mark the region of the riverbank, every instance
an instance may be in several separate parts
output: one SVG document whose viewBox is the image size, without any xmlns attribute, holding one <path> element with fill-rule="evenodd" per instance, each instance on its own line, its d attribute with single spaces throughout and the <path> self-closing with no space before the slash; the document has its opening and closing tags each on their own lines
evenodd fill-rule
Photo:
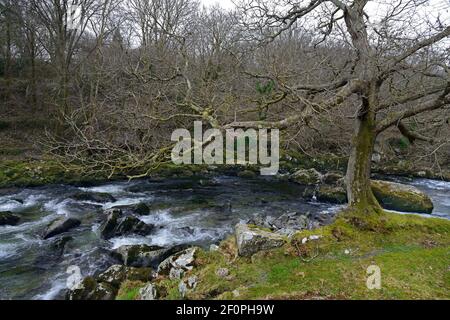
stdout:
<svg viewBox="0 0 450 320">
<path fill-rule="evenodd" d="M 115 181 L 127 179 L 131 176 L 138 175 L 142 172 L 131 172 L 112 175 L 106 172 L 94 171 L 89 172 L 85 168 L 72 164 L 62 164 L 52 159 L 37 160 L 33 159 L 24 160 L 0 160 L 0 189 L 19 187 L 34 187 L 55 184 L 69 184 L 86 186 L 98 184 L 107 181 Z M 315 169 L 321 172 L 337 172 L 344 174 L 346 169 L 347 159 L 343 157 L 333 156 L 312 157 L 296 152 L 291 152 L 284 154 L 280 162 L 280 174 L 291 174 L 301 169 Z M 259 174 L 259 168 L 255 167 L 211 166 L 178 166 L 171 164 L 163 164 L 149 174 L 148 178 L 158 178 L 191 177 L 195 175 L 216 175 L 227 174 L 253 177 Z M 428 168 L 417 167 L 408 162 L 397 162 L 393 161 L 381 164 L 374 164 L 373 171 L 374 176 L 400 176 L 414 178 L 425 178 L 446 181 L 450 181 L 450 170 L 433 171 Z"/>
<path fill-rule="evenodd" d="M 221 243 L 219 248 L 214 251 L 199 250 L 194 263 L 195 268 L 185 274 L 182 280 L 171 280 L 163 277 L 153 282 L 154 287 L 160 299 L 340 299 L 450 299 L 450 277 L 449 252 L 450 248 L 450 221 L 438 219 L 429 219 L 416 216 L 385 213 L 375 218 L 370 218 L 350 213 L 343 213 L 334 224 L 316 230 L 299 232 L 283 247 L 269 251 L 262 251 L 249 258 L 238 256 L 235 236 Z M 124 282 L 119 292 L 118 299 L 130 300 L 139 298 L 139 291 L 147 284 L 136 282 Z M 374 265 L 381 269 L 381 289 L 370 290 L 367 286 L 367 268 Z M 183 289 L 182 283 L 188 283 L 190 279 L 195 279 L 195 289 Z M 312 236 L 317 240 L 304 241 Z"/>
</svg>

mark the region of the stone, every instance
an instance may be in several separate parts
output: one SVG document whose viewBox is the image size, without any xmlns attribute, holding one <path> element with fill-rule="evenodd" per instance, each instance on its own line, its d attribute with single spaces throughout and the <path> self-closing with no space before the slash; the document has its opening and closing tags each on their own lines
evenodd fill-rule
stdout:
<svg viewBox="0 0 450 320">
<path fill-rule="evenodd" d="M 254 172 L 249 170 L 246 170 L 242 171 L 238 173 L 238 177 L 246 179 L 252 179 L 257 177 L 257 174 Z"/>
<path fill-rule="evenodd" d="M 107 283 L 113 287 L 119 289 L 121 284 L 126 281 L 131 281 L 142 282 L 146 283 L 151 281 L 155 279 L 156 275 L 151 268 L 138 268 L 128 267 L 121 265 L 114 265 L 98 276 L 97 282 Z"/>
<path fill-rule="evenodd" d="M 324 185 L 320 186 L 317 192 L 317 200 L 321 202 L 331 203 L 336 204 L 343 204 L 347 203 L 347 192 L 344 187 L 337 186 Z"/>
<path fill-rule="evenodd" d="M 77 219 L 71 218 L 63 218 L 54 221 L 49 225 L 44 233 L 43 237 L 44 239 L 48 239 L 60 234 L 64 233 L 68 231 L 81 225 L 81 221 Z"/>
<path fill-rule="evenodd" d="M 116 202 L 116 199 L 111 195 L 107 193 L 98 193 L 82 192 L 78 192 L 71 196 L 71 199 L 78 201 L 86 201 L 98 203 L 103 203 Z"/>
<path fill-rule="evenodd" d="M 226 278 L 230 273 L 228 269 L 226 268 L 220 268 L 216 271 L 216 275 L 221 278 Z"/>
<path fill-rule="evenodd" d="M 179 283 L 179 287 L 178 287 L 181 298 L 183 299 L 185 298 L 188 291 L 187 285 L 186 285 L 184 281 L 182 281 Z"/>
<path fill-rule="evenodd" d="M 189 248 L 185 250 L 173 255 L 166 259 L 159 265 L 158 270 L 158 274 L 168 276 L 172 269 L 180 269 L 184 271 L 191 271 L 194 267 L 193 263 L 195 262 L 195 256 L 198 248 L 193 248 Z"/>
<path fill-rule="evenodd" d="M 139 290 L 139 300 L 148 301 L 150 301 L 157 300 L 158 296 L 158 294 L 156 286 L 151 283 L 148 283 L 147 285 Z"/>
<path fill-rule="evenodd" d="M 345 177 L 341 174 L 336 172 L 329 172 L 322 176 L 322 182 L 323 184 L 334 185 L 338 184 L 340 180 L 344 178 Z"/>
<path fill-rule="evenodd" d="M 75 300 L 79 301 L 94 300 L 114 300 L 117 294 L 117 289 L 106 283 L 98 283 L 95 279 L 91 277 L 87 277 L 80 283 L 74 288 L 68 291 L 66 297 L 67 300 Z"/>
<path fill-rule="evenodd" d="M 13 212 L 0 212 L 0 226 L 13 226 L 17 225 L 20 221 L 21 217 L 17 215 L 12 213 Z"/>
<path fill-rule="evenodd" d="M 120 210 L 114 210 L 108 214 L 106 221 L 100 226 L 100 231 L 102 238 L 108 240 L 112 238 L 121 236 L 130 235 L 140 235 L 144 236 L 148 235 L 153 231 L 154 227 L 153 225 L 148 225 L 134 216 L 123 216 Z"/>
<path fill-rule="evenodd" d="M 291 175 L 290 179 L 295 182 L 302 185 L 311 186 L 317 185 L 321 183 L 323 177 L 321 173 L 314 169 L 310 169 L 306 170 L 300 170 Z"/>
<path fill-rule="evenodd" d="M 209 249 L 210 252 L 216 252 L 220 250 L 220 247 L 218 245 L 214 244 L 212 244 Z"/>
<path fill-rule="evenodd" d="M 383 181 L 375 180 L 371 182 L 372 189 L 375 196 L 381 205 L 386 209 L 402 212 L 419 213 L 431 214 L 433 212 L 434 206 L 430 197 L 415 187 L 411 186 L 407 186 L 402 184 Z"/>
<path fill-rule="evenodd" d="M 147 267 L 156 268 L 161 262 L 169 257 L 183 248 L 179 246 L 170 248 L 165 248 L 157 246 L 139 245 L 130 245 L 128 246 L 122 246 L 117 249 L 113 252 L 113 256 L 121 261 L 124 265 L 129 266 L 140 268 Z"/>
<path fill-rule="evenodd" d="M 135 205 L 133 209 L 134 212 L 138 215 L 145 216 L 150 214 L 151 212 L 151 208 L 145 203 L 140 203 L 136 205 Z"/>
<path fill-rule="evenodd" d="M 238 224 L 236 227 L 235 233 L 239 255 L 245 257 L 249 257 L 258 252 L 272 249 L 277 248 L 282 246 L 286 243 L 286 239 L 283 236 L 254 227 L 244 224 Z"/>
</svg>

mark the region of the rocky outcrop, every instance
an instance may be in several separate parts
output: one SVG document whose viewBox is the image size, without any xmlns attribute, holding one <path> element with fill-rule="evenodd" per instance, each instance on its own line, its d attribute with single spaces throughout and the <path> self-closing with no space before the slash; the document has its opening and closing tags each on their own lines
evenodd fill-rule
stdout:
<svg viewBox="0 0 450 320">
<path fill-rule="evenodd" d="M 129 266 L 140 268 L 145 267 L 151 267 L 156 269 L 161 262 L 177 252 L 184 249 L 183 247 L 163 248 L 163 247 L 143 245 L 132 245 L 130 246 L 124 246 L 120 247 L 113 252 L 113 256 L 121 261 L 124 265 Z"/>
<path fill-rule="evenodd" d="M 429 196 L 414 187 L 396 183 L 374 180 L 371 184 L 375 197 L 385 209 L 403 212 L 422 213 L 431 214 L 434 208 L 432 201 Z"/>
<path fill-rule="evenodd" d="M 301 230 L 309 229 L 316 226 L 316 225 L 307 215 L 295 212 L 290 213 L 286 213 L 276 218 L 269 216 L 266 217 L 256 216 L 247 222 L 248 225 L 255 226 L 265 229 L 270 229 L 270 231 L 287 236 Z"/>
<path fill-rule="evenodd" d="M 13 212 L 0 212 L 0 226 L 7 226 L 5 225 L 13 226 L 17 225 L 20 221 L 20 216 L 17 215 L 12 213 Z"/>
<path fill-rule="evenodd" d="M 310 169 L 306 170 L 300 170 L 291 175 L 290 179 L 294 182 L 295 182 L 302 185 L 309 186 L 313 186 L 317 185 L 321 183 L 323 177 L 321 173 L 314 169 Z"/>
<path fill-rule="evenodd" d="M 48 239 L 60 234 L 67 232 L 72 229 L 77 227 L 81 225 L 81 221 L 77 219 L 71 218 L 64 218 L 53 221 L 49 226 L 48 226 L 44 233 L 43 237 L 44 239 Z"/>
<path fill-rule="evenodd" d="M 116 202 L 116 199 L 111 195 L 107 193 L 97 193 L 84 192 L 80 192 L 73 194 L 70 198 L 77 201 L 86 201 L 98 203 L 103 203 Z"/>
<path fill-rule="evenodd" d="M 95 279 L 91 277 L 86 278 L 79 284 L 74 288 L 68 291 L 66 297 L 67 300 L 75 300 L 79 301 L 94 300 L 114 300 L 117 294 L 118 290 L 109 284 L 103 282 L 99 282 Z"/>
<path fill-rule="evenodd" d="M 197 251 L 199 249 L 195 248 L 189 248 L 185 250 L 171 256 L 165 260 L 159 265 L 158 270 L 158 275 L 168 276 L 172 279 L 181 279 L 185 272 L 193 270 Z"/>
<path fill-rule="evenodd" d="M 139 294 L 138 299 L 141 300 L 146 301 L 150 301 L 157 300 L 158 298 L 158 293 L 157 288 L 154 284 L 150 283 L 147 284 L 147 285 L 139 290 Z"/>
<path fill-rule="evenodd" d="M 156 275 L 152 268 L 137 268 L 129 267 L 121 265 L 114 265 L 104 272 L 98 276 L 97 281 L 101 283 L 106 283 L 117 289 L 119 289 L 122 283 L 127 281 L 145 282 L 143 283 L 149 282 L 155 279 Z"/>
<path fill-rule="evenodd" d="M 121 210 L 111 210 L 108 214 L 106 220 L 100 227 L 100 231 L 102 238 L 107 240 L 116 237 L 135 234 L 145 236 L 150 234 L 153 230 L 155 226 L 145 224 L 144 222 L 133 216 L 127 216 L 123 215 Z"/>
<path fill-rule="evenodd" d="M 286 242 L 286 238 L 281 235 L 263 230 L 256 227 L 251 226 L 244 224 L 238 224 L 236 227 L 235 233 L 238 250 L 238 255 L 245 257 L 249 257 L 258 252 L 272 249 L 277 248 L 283 246 Z"/>
<path fill-rule="evenodd" d="M 318 201 L 322 202 L 339 204 L 343 204 L 347 203 L 348 199 L 347 196 L 347 192 L 345 188 L 340 186 L 332 185 L 322 185 L 318 188 L 316 196 Z"/>
</svg>

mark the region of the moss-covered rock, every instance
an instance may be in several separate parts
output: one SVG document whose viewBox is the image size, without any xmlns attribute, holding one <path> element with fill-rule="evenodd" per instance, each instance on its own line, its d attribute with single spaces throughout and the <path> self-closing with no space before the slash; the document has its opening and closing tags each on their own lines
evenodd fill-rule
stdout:
<svg viewBox="0 0 450 320">
<path fill-rule="evenodd" d="M 119 289 L 122 283 L 126 281 L 131 281 L 148 282 L 153 280 L 156 276 L 154 272 L 151 268 L 138 268 L 128 267 L 121 265 L 114 265 L 104 272 L 99 275 L 97 281 L 100 282 L 106 283 L 118 289 Z"/>
<path fill-rule="evenodd" d="M 321 186 L 320 186 L 317 192 L 317 200 L 321 202 L 331 203 L 338 204 L 343 204 L 347 203 L 348 199 L 347 198 L 347 192 L 344 188 L 340 186 L 328 185 L 323 185 Z"/>
<path fill-rule="evenodd" d="M 117 258 L 125 265 L 139 268 L 148 267 L 156 268 L 161 262 L 177 252 L 182 250 L 183 247 L 164 248 L 159 246 L 137 245 L 129 245 L 127 246 L 122 246 L 117 249 L 113 252 L 113 256 Z"/>
<path fill-rule="evenodd" d="M 375 180 L 371 182 L 372 189 L 376 198 L 385 209 L 403 212 L 424 213 L 431 214 L 434 208 L 432 201 L 429 196 L 428 196 L 415 187 L 384 181 Z"/>
<path fill-rule="evenodd" d="M 277 248 L 282 246 L 287 242 L 285 237 L 259 228 L 255 226 L 251 226 L 243 224 L 238 224 L 235 229 L 235 234 L 237 246 L 239 255 L 245 257 L 249 257 L 253 255 L 258 252 L 272 249 Z"/>
<path fill-rule="evenodd" d="M 317 170 L 313 169 L 310 169 L 306 170 L 300 170 L 291 175 L 290 179 L 295 182 L 302 185 L 311 186 L 320 184 L 322 180 L 323 176 Z"/>
<path fill-rule="evenodd" d="M 64 233 L 68 231 L 81 225 L 81 221 L 77 219 L 71 218 L 61 218 L 63 219 L 58 219 L 54 221 L 50 224 L 49 225 L 45 231 L 43 237 L 44 239 L 48 239 L 60 234 Z"/>
<path fill-rule="evenodd" d="M 66 298 L 68 300 L 79 300 L 83 301 L 88 300 L 114 300 L 118 291 L 114 287 L 107 283 L 100 283 L 95 279 L 91 277 L 87 277 L 79 284 L 74 288 L 68 291 Z"/>
</svg>

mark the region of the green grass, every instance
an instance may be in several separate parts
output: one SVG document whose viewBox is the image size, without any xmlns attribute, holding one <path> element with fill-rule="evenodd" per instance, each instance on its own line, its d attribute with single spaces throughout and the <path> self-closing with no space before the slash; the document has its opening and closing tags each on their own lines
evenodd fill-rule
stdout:
<svg viewBox="0 0 450 320">
<path fill-rule="evenodd" d="M 257 254 L 251 258 L 236 258 L 234 238 L 231 238 L 222 243 L 220 252 L 201 252 L 197 260 L 198 266 L 192 273 L 198 276 L 200 280 L 196 290 L 189 292 L 187 299 L 450 299 L 450 222 L 445 220 L 423 218 L 416 216 L 388 214 L 386 213 L 371 221 L 373 232 L 366 228 L 362 231 L 359 225 L 355 226 L 353 217 L 347 214 L 330 226 L 314 231 L 308 231 L 297 234 L 293 241 L 283 248 Z M 382 290 L 369 290 L 366 285 L 367 277 L 367 268 L 372 265 L 381 267 Z M 294 245 L 301 239 L 312 234 L 324 236 L 320 240 L 302 245 Z M 165 284 L 167 290 L 172 293 L 165 299 L 179 299 L 177 283 Z M 225 279 L 216 276 L 217 268 L 229 268 L 230 276 Z M 239 297 L 232 293 L 238 290 Z M 345 254 L 348 249 L 351 254 Z"/>
</svg>

